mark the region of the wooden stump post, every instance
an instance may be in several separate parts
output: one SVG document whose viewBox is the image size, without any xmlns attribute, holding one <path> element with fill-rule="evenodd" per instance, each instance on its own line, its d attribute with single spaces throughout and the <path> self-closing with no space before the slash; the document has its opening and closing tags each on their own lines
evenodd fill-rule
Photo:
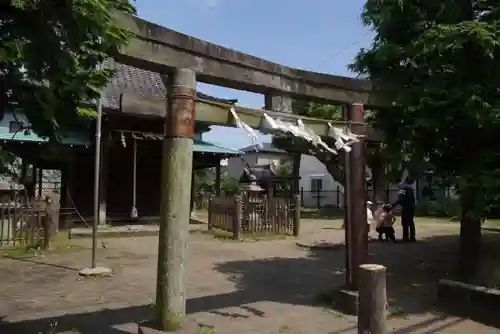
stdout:
<svg viewBox="0 0 500 334">
<path fill-rule="evenodd" d="M 386 307 L 386 267 L 375 264 L 365 264 L 359 266 L 358 276 L 359 282 L 358 326 L 358 333 L 363 334 L 367 333 L 374 334 L 387 334 L 386 319 L 387 312 Z"/>
</svg>

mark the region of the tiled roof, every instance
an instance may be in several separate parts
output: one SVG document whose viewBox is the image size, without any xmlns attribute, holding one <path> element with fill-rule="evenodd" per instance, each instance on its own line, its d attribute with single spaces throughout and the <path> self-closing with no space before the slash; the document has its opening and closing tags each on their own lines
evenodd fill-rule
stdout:
<svg viewBox="0 0 500 334">
<path fill-rule="evenodd" d="M 145 70 L 116 62 L 112 59 L 108 59 L 103 66 L 116 70 L 115 74 L 108 84 L 103 93 L 103 108 L 118 110 L 120 107 L 120 94 L 128 92 L 145 96 L 166 97 L 166 92 L 165 83 L 166 76 L 162 75 L 158 73 Z M 238 100 L 229 100 L 216 98 L 199 92 L 197 94 L 198 98 L 232 104 Z"/>
</svg>

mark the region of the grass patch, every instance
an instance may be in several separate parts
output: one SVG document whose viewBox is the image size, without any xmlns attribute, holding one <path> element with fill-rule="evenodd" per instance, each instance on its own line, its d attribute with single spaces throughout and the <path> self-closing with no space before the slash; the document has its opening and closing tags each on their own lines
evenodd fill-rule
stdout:
<svg viewBox="0 0 500 334">
<path fill-rule="evenodd" d="M 279 333 L 284 333 L 290 330 L 290 327 L 288 325 L 284 324 L 282 325 L 281 325 L 279 329 Z"/>
<path fill-rule="evenodd" d="M 48 251 L 43 251 L 40 244 L 22 244 L 10 246 L 4 246 L 0 248 L 0 257 L 6 258 L 11 257 L 18 257 L 28 255 L 40 255 L 46 253 L 51 253 L 67 251 L 72 251 L 86 249 L 88 248 L 80 242 L 76 242 L 68 238 L 68 234 L 63 231 L 53 237 L 52 245 L 52 249 Z"/>
<path fill-rule="evenodd" d="M 326 290 L 328 291 L 323 291 L 316 293 L 313 297 L 313 303 L 318 305 L 329 306 L 333 306 L 334 304 L 334 299 L 333 294 L 334 296 L 334 291 L 332 290 Z"/>
<path fill-rule="evenodd" d="M 199 334 L 216 334 L 215 328 L 207 326 L 201 326 L 199 332 Z"/>
</svg>

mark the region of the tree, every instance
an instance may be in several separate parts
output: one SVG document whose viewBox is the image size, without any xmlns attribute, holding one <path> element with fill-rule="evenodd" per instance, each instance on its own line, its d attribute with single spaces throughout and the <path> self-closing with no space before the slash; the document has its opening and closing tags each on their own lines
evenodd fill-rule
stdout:
<svg viewBox="0 0 500 334">
<path fill-rule="evenodd" d="M 292 176 L 293 172 L 293 168 L 292 164 L 287 162 L 288 163 L 280 164 L 278 167 L 276 171 L 276 174 L 279 176 L 287 177 Z"/>
<path fill-rule="evenodd" d="M 112 15 L 114 10 L 135 13 L 135 9 L 129 0 L 66 0 L 62 1 L 13 0 L 0 2 L 0 87 L 2 113 L 7 105 L 12 105 L 24 112 L 32 125 L 32 130 L 39 135 L 54 139 L 56 133 L 65 131 L 81 121 L 81 116 L 93 116 L 96 112 L 81 107 L 81 102 L 88 102 L 97 97 L 112 75 L 112 70 L 98 67 L 106 58 L 116 53 L 127 40 L 130 35 L 128 31 L 117 25 Z"/>
<path fill-rule="evenodd" d="M 1 147 L 0 148 L 0 175 L 5 176 L 9 176 L 19 178 L 21 169 L 21 164 L 17 156 Z"/>
<path fill-rule="evenodd" d="M 214 191 L 214 185 L 216 176 L 214 171 L 210 168 L 205 168 L 203 169 L 199 169 L 194 171 L 194 194 L 198 194 L 201 192 L 206 192 L 210 193 Z"/>
<path fill-rule="evenodd" d="M 500 55 L 500 3 L 493 1 L 469 1 L 457 0 L 437 1 L 427 0 L 421 1 L 367 0 L 362 15 L 363 22 L 376 33 L 371 49 L 361 49 L 350 69 L 373 79 L 378 94 L 393 102 L 394 107 L 375 110 L 373 114 L 374 126 L 383 131 L 386 137 L 385 148 L 395 157 L 400 157 L 412 171 L 418 171 L 416 162 L 424 162 L 433 167 L 436 175 L 453 180 L 458 186 L 461 199 L 461 240 L 459 257 L 461 271 L 465 279 L 470 278 L 477 268 L 480 247 L 481 221 L 490 203 L 498 197 L 500 166 L 500 143 L 497 138 L 500 128 L 500 95 L 498 91 L 500 84 L 500 67 L 497 59 Z"/>
<path fill-rule="evenodd" d="M 239 180 L 236 179 L 229 175 L 228 173 L 224 173 L 221 177 L 221 189 L 222 193 L 226 196 L 233 196 L 237 195 L 240 191 L 240 184 Z"/>
</svg>

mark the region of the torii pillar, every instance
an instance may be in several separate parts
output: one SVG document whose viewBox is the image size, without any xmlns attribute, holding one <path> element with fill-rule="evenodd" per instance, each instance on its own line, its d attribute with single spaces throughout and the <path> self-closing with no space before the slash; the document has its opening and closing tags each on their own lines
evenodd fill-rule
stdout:
<svg viewBox="0 0 500 334">
<path fill-rule="evenodd" d="M 368 233 L 367 216 L 366 181 L 364 151 L 364 139 L 360 137 L 358 142 L 351 145 L 352 149 L 349 153 L 345 153 L 345 197 L 346 209 L 345 216 L 346 260 L 346 284 L 349 288 L 358 289 L 358 271 L 359 265 L 367 263 L 368 257 Z M 355 123 L 364 123 L 364 107 L 362 103 L 354 103 L 345 107 L 344 118 L 348 121 Z"/>
</svg>

